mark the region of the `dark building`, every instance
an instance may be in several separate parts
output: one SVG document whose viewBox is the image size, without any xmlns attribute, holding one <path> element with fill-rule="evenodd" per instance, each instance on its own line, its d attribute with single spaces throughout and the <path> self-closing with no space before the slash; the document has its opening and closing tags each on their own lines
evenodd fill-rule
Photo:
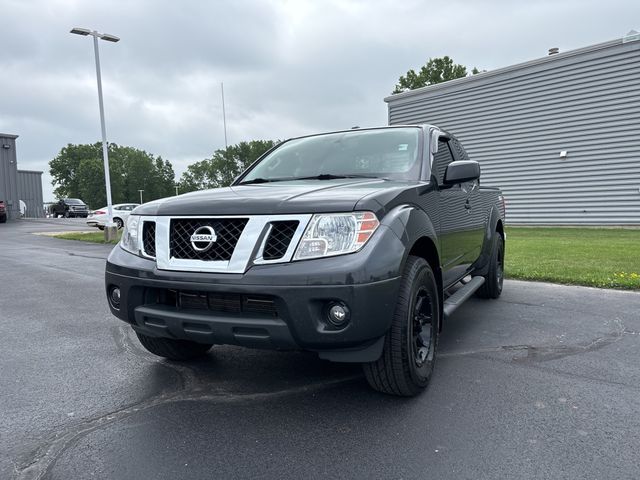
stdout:
<svg viewBox="0 0 640 480">
<path fill-rule="evenodd" d="M 42 185 L 42 172 L 36 171 L 22 171 L 17 169 L 16 140 L 18 135 L 4 134 L 0 133 L 0 200 L 4 201 L 6 206 L 9 220 L 18 218 L 22 215 L 29 217 L 44 217 Z M 21 201 L 24 207 L 21 212 Z"/>
</svg>

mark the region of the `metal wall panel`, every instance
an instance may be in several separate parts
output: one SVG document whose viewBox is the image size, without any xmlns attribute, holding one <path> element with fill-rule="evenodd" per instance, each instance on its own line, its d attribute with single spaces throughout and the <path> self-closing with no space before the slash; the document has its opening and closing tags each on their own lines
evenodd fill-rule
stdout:
<svg viewBox="0 0 640 480">
<path fill-rule="evenodd" d="M 16 139 L 17 135 L 0 134 L 0 200 L 4 201 L 6 206 L 9 220 L 14 219 L 19 217 L 19 208 L 17 182 Z"/>
<path fill-rule="evenodd" d="M 43 204 L 42 179 L 42 172 L 34 171 L 18 170 L 17 176 L 19 200 L 24 201 L 27 207 L 25 217 L 34 218 L 44 218 L 45 214 Z"/>
<path fill-rule="evenodd" d="M 614 41 L 546 57 L 521 64 L 387 97 L 390 125 L 430 123 L 452 132 L 461 140 L 471 158 L 481 163 L 483 184 L 502 187 L 507 201 L 507 220 L 513 224 L 640 225 L 640 41 L 627 42 Z M 568 151 L 566 158 L 560 158 L 560 151 Z"/>
</svg>

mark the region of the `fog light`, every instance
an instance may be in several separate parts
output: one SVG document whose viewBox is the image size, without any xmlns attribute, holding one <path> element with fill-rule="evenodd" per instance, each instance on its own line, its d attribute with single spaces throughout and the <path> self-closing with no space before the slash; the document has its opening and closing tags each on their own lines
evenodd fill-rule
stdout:
<svg viewBox="0 0 640 480">
<path fill-rule="evenodd" d="M 329 322 L 335 326 L 341 327 L 345 325 L 349 321 L 350 313 L 348 308 L 345 304 L 341 303 L 332 303 L 329 308 L 327 314 Z"/>
<path fill-rule="evenodd" d="M 114 309 L 119 309 L 121 296 L 120 289 L 117 287 L 112 287 L 110 291 L 110 298 L 111 304 Z"/>
</svg>

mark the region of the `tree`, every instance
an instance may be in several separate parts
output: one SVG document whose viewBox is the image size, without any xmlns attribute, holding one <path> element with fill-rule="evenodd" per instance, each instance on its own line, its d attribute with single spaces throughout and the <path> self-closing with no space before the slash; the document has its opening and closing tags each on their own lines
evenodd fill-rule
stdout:
<svg viewBox="0 0 640 480">
<path fill-rule="evenodd" d="M 277 141 L 265 140 L 256 140 L 247 142 L 241 142 L 223 149 L 216 150 L 211 158 L 200 161 L 190 165 L 182 175 L 179 188 L 181 193 L 210 188 L 224 187 L 230 185 L 235 178 L 265 152 L 277 144 Z"/>
<path fill-rule="evenodd" d="M 454 64 L 452 59 L 447 56 L 439 58 L 430 58 L 425 65 L 421 67 L 420 71 L 417 73 L 412 69 L 407 72 L 406 76 L 401 76 L 392 94 L 396 94 L 426 86 L 436 84 L 455 79 L 467 76 L 467 70 L 465 66 L 458 64 Z M 472 71 L 473 75 L 480 73 L 475 66 Z"/>
<path fill-rule="evenodd" d="M 109 144 L 109 160 L 112 197 L 113 204 L 139 201 L 139 189 L 144 189 L 144 199 L 147 201 L 168 196 L 174 193 L 175 174 L 169 161 L 132 147 Z M 93 208 L 99 208 L 106 204 L 102 143 L 74 145 L 70 144 L 63 148 L 54 159 L 49 162 L 50 172 L 55 188 L 54 193 L 59 197 L 81 198 Z"/>
</svg>

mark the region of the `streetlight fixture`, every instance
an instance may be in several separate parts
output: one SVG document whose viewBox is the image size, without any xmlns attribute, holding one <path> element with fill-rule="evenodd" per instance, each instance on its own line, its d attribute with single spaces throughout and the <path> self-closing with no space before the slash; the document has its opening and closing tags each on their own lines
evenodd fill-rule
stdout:
<svg viewBox="0 0 640 480">
<path fill-rule="evenodd" d="M 85 36 L 93 36 L 97 81 L 101 127 L 105 179 L 107 202 L 107 221 L 105 225 L 105 240 L 110 240 L 115 238 L 115 225 L 113 221 L 112 203 L 107 141 L 106 134 L 102 88 L 98 41 L 99 38 L 103 40 L 115 43 L 121 39 L 117 36 L 83 28 L 75 27 L 69 33 Z"/>
</svg>

